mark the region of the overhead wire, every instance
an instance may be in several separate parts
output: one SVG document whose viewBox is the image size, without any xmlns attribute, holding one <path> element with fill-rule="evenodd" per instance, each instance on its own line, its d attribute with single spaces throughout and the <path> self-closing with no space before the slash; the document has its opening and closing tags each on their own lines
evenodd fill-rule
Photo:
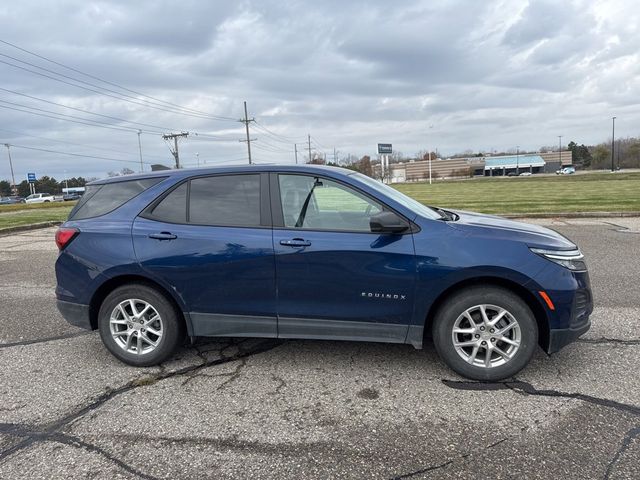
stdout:
<svg viewBox="0 0 640 480">
<path fill-rule="evenodd" d="M 117 99 L 117 100 L 124 101 L 141 106 L 147 107 L 166 112 L 204 119 L 209 119 L 209 117 L 198 114 L 192 114 L 169 109 L 141 102 L 119 97 L 115 95 L 73 83 L 24 67 L 7 62 L 0 59 L 0 63 L 8 65 L 40 76 L 45 77 L 58 82 L 89 91 L 101 95 Z"/>
<path fill-rule="evenodd" d="M 53 105 L 92 115 L 98 116 L 115 120 L 136 125 L 144 126 L 161 130 L 169 131 L 176 130 L 174 129 L 155 125 L 132 121 L 117 117 L 98 113 L 62 104 L 16 91 L 0 87 L 0 90 L 17 95 L 25 97 Z"/>
<path fill-rule="evenodd" d="M 90 119 L 73 115 L 70 115 L 48 110 L 8 101 L 0 99 L 0 103 L 8 104 L 15 107 L 19 107 L 46 113 L 59 116 L 61 117 L 65 117 L 82 121 L 86 121 L 104 125 L 113 126 L 117 126 L 123 128 L 128 128 L 123 126 L 98 120 Z M 156 131 L 146 130 L 147 133 L 152 132 L 150 133 L 162 134 L 162 131 Z M 133 127 L 129 127 L 130 130 L 136 131 L 140 130 Z"/>
<path fill-rule="evenodd" d="M 128 98 L 138 101 L 143 101 L 151 105 L 161 106 L 165 108 L 169 107 L 173 110 L 177 110 L 181 113 L 207 117 L 211 119 L 236 122 L 238 119 L 212 114 L 206 112 L 186 107 L 154 97 L 142 93 L 117 84 L 66 65 L 30 51 L 9 42 L 0 39 L 0 43 L 7 45 L 66 69 L 76 72 L 84 76 L 115 87 L 120 89 L 151 100 L 145 100 L 89 82 L 67 75 L 9 55 L 0 53 L 1 56 L 8 58 L 23 64 L 28 65 L 53 74 L 62 77 L 113 93 Z M 15 67 L 15 65 L 9 64 Z"/>
<path fill-rule="evenodd" d="M 93 145 L 84 144 L 62 140 L 39 136 L 22 132 L 19 132 L 2 128 L 0 130 L 6 132 L 21 136 L 34 138 L 38 139 L 52 142 L 65 144 L 104 151 L 123 154 L 131 156 L 132 152 L 127 152 L 120 150 L 111 149 Z M 153 158 L 165 160 L 165 158 L 153 155 L 146 154 L 145 157 L 148 158 Z"/>
<path fill-rule="evenodd" d="M 34 115 L 74 123 L 108 129 L 129 132 L 137 132 L 139 129 L 123 127 L 104 125 L 103 124 L 89 123 L 86 121 L 81 121 L 68 119 L 42 113 L 34 112 L 4 105 L 0 105 L 0 108 L 17 111 Z M 157 132 L 142 131 L 145 133 L 151 133 L 156 134 Z"/>
<path fill-rule="evenodd" d="M 118 159 L 110 157 L 82 154 L 61 151 L 27 146 L 15 144 L 7 144 L 11 147 L 44 152 L 70 156 L 88 158 L 104 160 L 114 161 L 140 164 L 140 159 L 132 160 Z M 143 164 L 151 165 L 150 163 L 142 161 Z"/>
</svg>

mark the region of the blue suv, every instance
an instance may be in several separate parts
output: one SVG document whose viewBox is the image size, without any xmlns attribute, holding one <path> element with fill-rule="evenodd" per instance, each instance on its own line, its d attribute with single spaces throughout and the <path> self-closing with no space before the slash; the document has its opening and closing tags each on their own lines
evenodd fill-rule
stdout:
<svg viewBox="0 0 640 480">
<path fill-rule="evenodd" d="M 592 301 L 589 279 L 583 256 L 575 244 L 554 231 L 497 217 L 425 206 L 386 185 L 351 170 L 314 166 L 246 166 L 213 169 L 181 170 L 115 178 L 93 182 L 55 236 L 60 252 L 56 264 L 58 309 L 70 324 L 99 331 L 106 348 L 121 361 L 136 366 L 155 365 L 169 358 L 186 337 L 209 336 L 294 338 L 406 343 L 421 349 L 426 338 L 432 338 L 439 355 L 453 370 L 468 378 L 491 381 L 511 377 L 528 363 L 537 345 L 551 354 L 589 330 Z"/>
</svg>

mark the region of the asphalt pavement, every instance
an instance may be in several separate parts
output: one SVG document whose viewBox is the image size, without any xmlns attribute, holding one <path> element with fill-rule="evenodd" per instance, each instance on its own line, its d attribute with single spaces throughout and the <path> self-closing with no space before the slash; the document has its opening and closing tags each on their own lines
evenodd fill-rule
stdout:
<svg viewBox="0 0 640 480">
<path fill-rule="evenodd" d="M 98 336 L 67 325 L 55 309 L 53 264 L 57 253 L 51 228 L 0 237 L 0 478 L 94 478 L 98 479 L 251 478 L 585 478 L 640 479 L 640 218 L 527 220 L 552 227 L 575 241 L 587 255 L 596 303 L 592 328 L 582 339 L 550 357 L 539 351 L 530 365 L 512 380 L 490 384 L 467 381 L 445 367 L 429 343 L 421 352 L 408 345 L 387 345 L 370 343 L 251 339 L 200 340 L 195 346 L 182 348 L 173 360 L 155 368 L 137 369 L 120 363 L 103 349 Z"/>
</svg>

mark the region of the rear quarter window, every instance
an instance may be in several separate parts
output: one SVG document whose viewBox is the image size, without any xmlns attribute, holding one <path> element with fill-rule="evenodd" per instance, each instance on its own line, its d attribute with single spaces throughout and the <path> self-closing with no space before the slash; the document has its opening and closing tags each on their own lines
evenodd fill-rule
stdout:
<svg viewBox="0 0 640 480">
<path fill-rule="evenodd" d="M 69 216 L 69 220 L 78 220 L 97 217 L 109 213 L 127 202 L 136 196 L 164 179 L 166 177 L 155 177 L 153 178 L 131 180 L 107 184 L 87 186 L 85 193 L 71 212 Z"/>
</svg>

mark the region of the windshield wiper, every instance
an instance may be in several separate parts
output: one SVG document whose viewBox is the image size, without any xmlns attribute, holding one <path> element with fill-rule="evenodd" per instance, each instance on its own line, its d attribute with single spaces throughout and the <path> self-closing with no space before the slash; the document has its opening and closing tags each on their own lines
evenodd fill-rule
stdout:
<svg viewBox="0 0 640 480">
<path fill-rule="evenodd" d="M 446 221 L 450 221 L 454 219 L 444 210 L 438 207 L 433 206 L 429 206 L 429 207 L 440 215 L 440 220 Z"/>
</svg>

